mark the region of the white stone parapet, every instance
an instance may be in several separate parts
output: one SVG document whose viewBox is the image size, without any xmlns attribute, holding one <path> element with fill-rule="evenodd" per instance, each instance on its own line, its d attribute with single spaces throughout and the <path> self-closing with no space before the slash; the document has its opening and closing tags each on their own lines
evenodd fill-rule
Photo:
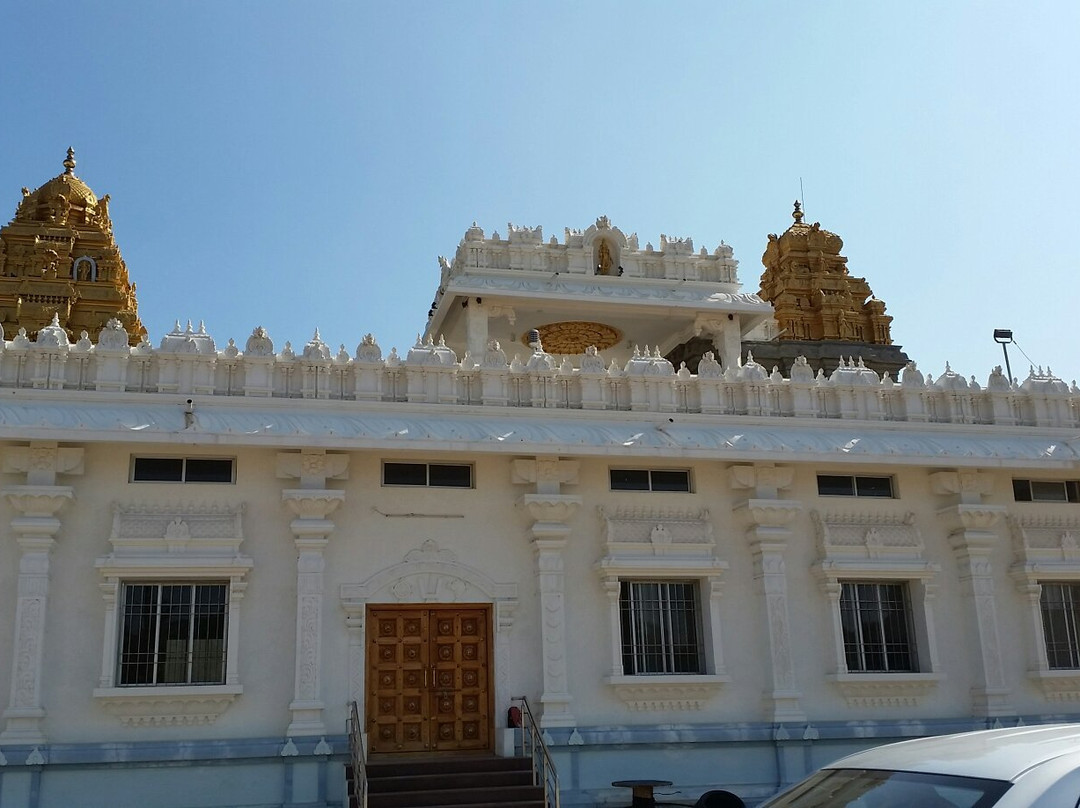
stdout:
<svg viewBox="0 0 1080 808">
<path fill-rule="evenodd" d="M 1080 428 L 1080 390 L 1039 367 L 1020 384 L 1010 384 L 997 367 L 983 386 L 948 369 L 936 381 L 909 364 L 898 381 L 878 375 L 851 357 L 828 377 L 799 361 L 788 378 L 753 361 L 723 368 L 710 353 L 701 360 L 697 374 L 675 368 L 655 351 L 637 349 L 623 367 L 605 364 L 602 356 L 557 357 L 538 351 L 530 355 L 509 357 L 501 350 L 459 358 L 447 345 L 418 341 L 403 359 L 394 349 L 386 357 L 369 334 L 351 356 L 343 347 L 335 353 L 316 335 L 298 355 L 288 345 L 278 354 L 263 329 L 255 329 L 243 353 L 233 344 L 219 352 L 203 329 L 173 330 L 156 350 L 146 343 L 131 348 L 111 333 L 119 324 L 104 328 L 97 346 L 85 338 L 71 345 L 39 344 L 22 335 L 0 343 L 0 388 L 313 399 L 502 407 L 731 415 L 765 417 Z M 45 376 L 33 370 L 48 358 Z M 69 354 L 69 361 L 55 362 L 57 352 Z"/>
</svg>

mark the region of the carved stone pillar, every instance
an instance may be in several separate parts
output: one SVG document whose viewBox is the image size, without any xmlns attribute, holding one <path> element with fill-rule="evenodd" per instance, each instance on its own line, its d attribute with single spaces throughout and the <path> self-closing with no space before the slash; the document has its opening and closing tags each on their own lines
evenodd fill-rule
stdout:
<svg viewBox="0 0 1080 808">
<path fill-rule="evenodd" d="M 976 715 L 987 716 L 1016 715 L 1016 710 L 1007 702 L 1012 690 L 1007 686 L 997 621 L 992 564 L 990 558 L 998 542 L 998 536 L 993 529 L 1007 509 L 1003 506 L 981 504 L 981 498 L 992 490 L 992 476 L 975 471 L 940 472 L 929 475 L 933 493 L 954 497 L 957 502 L 939 510 L 938 515 L 950 529 L 949 539 L 957 559 L 962 590 L 971 607 L 969 618 L 975 631 L 968 631 L 967 636 L 976 637 L 979 645 L 980 683 L 972 688 L 973 710 Z"/>
<path fill-rule="evenodd" d="M 26 472 L 28 484 L 7 487 L 2 491 L 18 514 L 11 522 L 11 530 L 22 551 L 17 582 L 14 640 L 10 697 L 4 714 L 5 728 L 0 735 L 0 742 L 11 744 L 40 744 L 46 741 L 42 725 L 45 715 L 41 684 L 50 570 L 50 555 L 61 523 L 56 514 L 75 496 L 72 487 L 53 485 L 57 473 L 78 474 L 82 473 L 82 449 L 58 448 L 55 443 L 41 442 L 10 449 L 4 456 L 4 472 Z"/>
<path fill-rule="evenodd" d="M 755 578 L 761 581 L 765 602 L 766 625 L 769 639 L 771 688 L 764 694 L 764 705 L 770 720 L 779 723 L 805 721 L 805 714 L 801 707 L 791 648 L 791 634 L 784 554 L 791 532 L 789 525 L 802 510 L 802 502 L 777 498 L 779 489 L 789 487 L 794 473 L 791 468 L 778 468 L 770 464 L 757 464 L 753 466 L 735 466 L 731 468 L 731 487 L 738 489 L 753 489 L 755 496 L 736 505 L 736 511 L 745 513 L 750 520 L 747 535 L 755 563 Z"/>
<path fill-rule="evenodd" d="M 302 488 L 283 490 L 282 498 L 295 517 L 290 524 L 297 550 L 297 586 L 295 675 L 294 698 L 290 705 L 291 721 L 286 731 L 289 736 L 326 734 L 321 691 L 321 653 L 324 551 L 335 525 L 327 518 L 345 499 L 345 491 L 323 488 L 328 477 L 344 478 L 348 460 L 346 455 L 328 455 L 319 449 L 299 453 L 278 454 L 278 477 L 300 477 Z"/>
<path fill-rule="evenodd" d="M 566 523 L 574 514 L 581 503 L 581 497 L 559 494 L 561 483 L 576 484 L 578 469 L 577 461 L 561 461 L 556 458 L 538 458 L 534 460 L 515 460 L 512 469 L 512 480 L 516 483 L 535 483 L 537 493 L 523 495 L 521 503 L 533 521 L 530 533 L 536 556 L 541 610 L 543 690 L 540 700 L 542 708 L 541 726 L 546 727 L 576 727 L 576 720 L 571 710 L 572 697 L 569 691 L 567 667 L 566 618 L 564 591 L 564 568 L 563 551 L 570 528 Z"/>
</svg>

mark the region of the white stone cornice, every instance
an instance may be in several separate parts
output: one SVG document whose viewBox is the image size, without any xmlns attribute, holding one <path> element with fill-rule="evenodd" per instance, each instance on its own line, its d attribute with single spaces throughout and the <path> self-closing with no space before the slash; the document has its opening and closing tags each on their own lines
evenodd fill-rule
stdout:
<svg viewBox="0 0 1080 808">
<path fill-rule="evenodd" d="M 832 675 L 829 678 L 843 695 L 848 705 L 855 707 L 917 707 L 923 699 L 935 689 L 944 676 L 936 673 L 917 673 L 891 672 L 889 673 L 849 673 Z"/>
<path fill-rule="evenodd" d="M 129 726 L 184 726 L 212 724 L 242 692 L 242 687 L 237 684 L 222 685 L 133 687 L 111 687 L 94 689 L 94 697 L 104 710 Z"/>
<path fill-rule="evenodd" d="M 707 708 L 711 700 L 731 678 L 724 675 L 659 675 L 637 676 L 613 675 L 604 680 L 632 711 L 695 711 Z"/>
</svg>

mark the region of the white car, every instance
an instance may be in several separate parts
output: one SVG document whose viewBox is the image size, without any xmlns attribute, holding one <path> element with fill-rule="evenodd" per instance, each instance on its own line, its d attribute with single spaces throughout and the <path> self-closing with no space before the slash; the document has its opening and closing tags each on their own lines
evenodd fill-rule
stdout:
<svg viewBox="0 0 1080 808">
<path fill-rule="evenodd" d="M 1080 724 L 1019 727 L 925 738 L 887 745 L 853 754 L 829 765 L 763 804 L 762 808 L 987 808 L 1080 808 Z"/>
</svg>

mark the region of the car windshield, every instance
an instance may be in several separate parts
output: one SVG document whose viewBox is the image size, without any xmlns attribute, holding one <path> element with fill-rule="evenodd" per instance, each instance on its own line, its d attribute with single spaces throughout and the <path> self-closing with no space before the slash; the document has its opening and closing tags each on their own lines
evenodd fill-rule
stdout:
<svg viewBox="0 0 1080 808">
<path fill-rule="evenodd" d="M 994 805 L 1011 784 L 1007 782 L 987 779 L 898 771 L 855 769 L 824 769 L 765 804 L 761 808 L 907 808 L 912 805 L 921 808 L 987 808 Z"/>
</svg>

